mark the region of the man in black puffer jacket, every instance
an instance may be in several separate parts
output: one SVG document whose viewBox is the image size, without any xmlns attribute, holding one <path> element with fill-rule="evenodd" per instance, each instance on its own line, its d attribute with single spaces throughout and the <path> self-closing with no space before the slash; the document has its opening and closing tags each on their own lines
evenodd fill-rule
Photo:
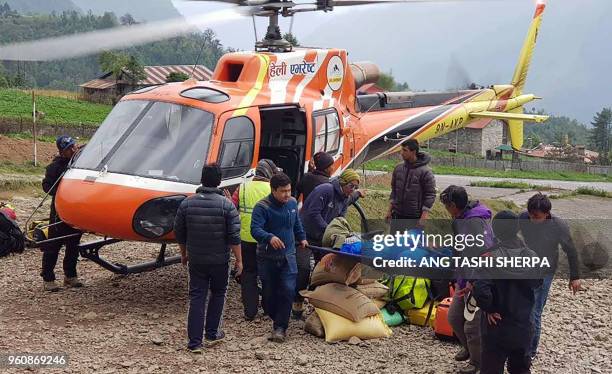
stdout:
<svg viewBox="0 0 612 374">
<path fill-rule="evenodd" d="M 204 318 L 206 315 L 206 325 L 205 344 L 209 347 L 220 342 L 226 335 L 219 329 L 229 278 L 230 248 L 234 252 L 236 275 L 240 275 L 242 271 L 240 228 L 240 220 L 238 212 L 233 204 L 218 187 L 221 181 L 221 169 L 217 164 L 204 166 L 202 173 L 202 187 L 198 188 L 195 194 L 185 199 L 178 209 L 174 225 L 175 235 L 181 251 L 183 265 L 189 265 L 189 290 L 190 304 L 188 316 L 188 349 L 194 353 L 202 353 L 202 338 L 204 326 Z M 206 313 L 203 312 L 209 288 L 211 293 Z"/>
<path fill-rule="evenodd" d="M 392 226 L 392 232 L 403 229 L 407 230 L 416 226 L 423 227 L 428 217 L 436 198 L 435 179 L 431 169 L 427 166 L 430 161 L 430 156 L 419 151 L 419 142 L 415 139 L 411 139 L 402 144 L 401 153 L 404 163 L 397 165 L 393 172 L 391 186 L 390 204 L 386 219 L 401 220 L 405 222 L 395 222 Z"/>
<path fill-rule="evenodd" d="M 481 374 L 504 374 L 504 362 L 508 362 L 508 372 L 512 374 L 517 373 L 524 374 L 530 372 L 531 360 L 529 350 L 534 330 L 531 314 L 535 301 L 535 290 L 543 283 L 537 269 L 527 267 L 517 268 L 502 268 L 490 269 L 482 273 L 483 277 L 490 277 L 490 279 L 479 279 L 475 281 L 472 294 L 478 305 L 485 313 L 481 319 L 481 339 L 482 343 L 481 358 Z M 518 216 L 510 211 L 501 211 L 494 217 L 492 225 L 494 233 L 499 242 L 490 249 L 485 255 L 508 258 L 514 257 L 531 258 L 536 258 L 537 254 L 526 246 L 517 235 L 519 229 Z"/>
</svg>

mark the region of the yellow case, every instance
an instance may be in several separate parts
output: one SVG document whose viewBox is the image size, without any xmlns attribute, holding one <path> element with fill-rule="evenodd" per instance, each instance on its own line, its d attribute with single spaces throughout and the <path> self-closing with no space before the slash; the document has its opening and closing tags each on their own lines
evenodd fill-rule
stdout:
<svg viewBox="0 0 612 374">
<path fill-rule="evenodd" d="M 432 302 L 430 299 L 421 309 L 412 309 L 408 310 L 408 318 L 411 324 L 420 326 L 424 326 L 429 312 L 430 305 Z M 433 328 L 436 315 L 437 305 L 440 303 L 436 301 L 432 303 L 434 303 L 428 323 L 429 326 Z"/>
</svg>

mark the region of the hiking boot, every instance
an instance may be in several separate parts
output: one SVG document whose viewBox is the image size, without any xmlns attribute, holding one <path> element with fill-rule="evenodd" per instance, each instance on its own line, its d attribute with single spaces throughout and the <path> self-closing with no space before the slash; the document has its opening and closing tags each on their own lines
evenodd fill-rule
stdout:
<svg viewBox="0 0 612 374">
<path fill-rule="evenodd" d="M 469 359 L 470 357 L 469 351 L 467 349 L 463 348 L 460 351 L 455 354 L 454 359 L 457 361 L 465 361 Z"/>
<path fill-rule="evenodd" d="M 301 320 L 303 316 L 304 309 L 303 304 L 302 302 L 294 302 L 292 305 L 292 318 L 296 320 Z"/>
<path fill-rule="evenodd" d="M 284 329 L 280 328 L 275 328 L 268 339 L 269 340 L 273 342 L 280 343 L 284 343 L 286 338 L 286 333 Z"/>
<path fill-rule="evenodd" d="M 55 281 L 45 281 L 44 284 L 44 291 L 51 292 L 56 292 L 60 290 L 60 288 Z"/>
<path fill-rule="evenodd" d="M 458 372 L 461 374 L 477 374 L 478 372 L 478 367 L 473 364 L 468 362 L 464 367 L 460 368 Z"/>
<path fill-rule="evenodd" d="M 202 346 L 198 346 L 193 348 L 188 348 L 188 351 L 193 354 L 203 354 L 203 351 Z"/>
<path fill-rule="evenodd" d="M 219 344 L 224 341 L 225 337 L 225 336 L 224 332 L 220 331 L 219 331 L 214 339 L 211 339 L 205 338 L 205 347 L 207 348 L 211 348 Z"/>
<path fill-rule="evenodd" d="M 77 288 L 83 287 L 85 285 L 77 278 L 79 277 L 73 277 L 69 278 L 67 277 L 65 278 L 64 279 L 64 286 L 68 287 Z"/>
</svg>

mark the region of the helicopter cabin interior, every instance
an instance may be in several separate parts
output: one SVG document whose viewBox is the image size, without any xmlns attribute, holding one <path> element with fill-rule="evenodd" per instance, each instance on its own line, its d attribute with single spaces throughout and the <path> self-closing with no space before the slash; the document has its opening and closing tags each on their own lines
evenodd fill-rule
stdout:
<svg viewBox="0 0 612 374">
<path fill-rule="evenodd" d="M 272 106 L 272 107 L 260 107 L 261 127 L 261 136 L 259 150 L 259 158 L 262 159 L 266 158 L 271 160 L 288 175 L 292 182 L 292 189 L 295 193 L 295 187 L 301 178 L 306 155 L 306 141 L 307 133 L 305 112 L 297 106 Z"/>
</svg>

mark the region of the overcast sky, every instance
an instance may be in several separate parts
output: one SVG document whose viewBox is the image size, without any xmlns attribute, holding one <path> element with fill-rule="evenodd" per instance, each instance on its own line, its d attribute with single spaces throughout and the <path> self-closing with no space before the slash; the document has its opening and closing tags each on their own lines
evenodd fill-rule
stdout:
<svg viewBox="0 0 612 374">
<path fill-rule="evenodd" d="M 466 82 L 475 82 L 482 85 L 509 83 L 525 36 L 535 8 L 535 0 L 513 0 L 491 1 L 484 0 L 433 4 L 398 4 L 363 6 L 339 9 L 326 13 L 297 14 L 292 30 L 302 45 L 341 48 L 347 49 L 352 61 L 368 60 L 377 63 L 383 71 L 392 72 L 398 81 L 406 81 L 413 90 L 442 90 L 456 87 Z M 612 107 L 612 0 L 549 0 L 525 91 L 545 98 L 532 106 L 559 115 L 565 115 L 589 123 L 595 113 L 605 107 Z M 254 43 L 253 27 L 250 17 L 245 20 L 213 28 L 224 45 L 250 51 Z M 187 17 L 191 14 L 223 8 L 228 5 L 202 2 L 175 2 L 175 6 Z M 258 20 L 258 38 L 265 34 L 265 20 Z M 284 32 L 289 30 L 289 22 L 283 19 L 281 26 Z"/>
</svg>

